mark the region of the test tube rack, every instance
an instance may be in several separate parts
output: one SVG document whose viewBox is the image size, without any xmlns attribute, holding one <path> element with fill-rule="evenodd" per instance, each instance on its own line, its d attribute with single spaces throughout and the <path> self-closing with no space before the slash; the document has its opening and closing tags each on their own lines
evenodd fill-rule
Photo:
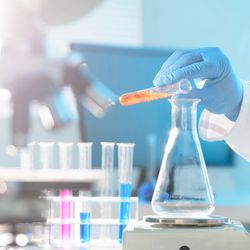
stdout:
<svg viewBox="0 0 250 250">
<path fill-rule="evenodd" d="M 44 243 L 54 246 L 92 246 L 121 246 L 121 243 L 119 239 L 119 231 L 121 227 L 125 227 L 130 222 L 138 221 L 138 197 L 132 197 L 126 201 L 118 197 L 94 197 L 64 196 L 58 195 L 60 196 L 49 196 L 43 197 L 46 199 L 48 207 L 46 214 L 46 224 L 49 229 L 49 239 L 44 239 Z M 128 220 L 124 221 L 120 221 L 120 205 L 125 202 L 129 202 L 130 208 L 130 215 Z M 111 213 L 103 213 L 103 211 L 108 209 Z"/>
</svg>

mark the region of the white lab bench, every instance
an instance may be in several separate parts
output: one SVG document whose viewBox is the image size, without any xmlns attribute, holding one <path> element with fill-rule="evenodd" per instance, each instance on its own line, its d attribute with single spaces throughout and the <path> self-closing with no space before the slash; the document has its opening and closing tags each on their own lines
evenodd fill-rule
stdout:
<svg viewBox="0 0 250 250">
<path fill-rule="evenodd" d="M 10 168 L 6 169 L 2 168 L 0 170 L 0 176 L 3 177 L 4 175 L 4 181 L 9 182 L 20 182 L 35 183 L 46 183 L 50 182 L 54 185 L 58 180 L 58 183 L 67 183 L 70 181 L 74 183 L 82 182 L 97 183 L 102 177 L 102 172 L 99 170 L 90 170 L 90 172 L 86 171 L 72 170 L 63 171 L 55 169 L 47 170 L 46 171 L 34 169 L 35 170 L 20 171 L 20 169 Z M 239 175 L 240 175 L 242 170 L 248 171 L 249 170 L 237 166 L 237 170 L 236 168 L 221 169 L 222 168 L 210 168 L 208 169 L 211 182 L 215 190 L 221 191 L 229 197 L 236 198 L 234 192 L 231 192 L 230 187 L 233 189 L 232 179 L 236 180 L 241 179 Z M 247 201 L 243 204 L 232 205 L 230 204 L 222 203 L 216 206 L 214 214 L 219 215 L 225 216 L 233 220 L 239 221 L 246 225 L 250 225 L 250 206 Z M 152 215 L 153 213 L 150 204 L 141 204 L 139 207 L 139 218 L 141 218 L 145 215 Z M 114 249 L 115 250 L 122 249 L 122 247 L 117 245 L 112 247 L 111 246 L 105 247 L 94 247 L 88 248 L 91 250 L 110 250 Z M 45 249 L 45 248 L 34 246 L 29 246 L 24 249 Z M 84 248 L 70 247 L 68 249 L 82 249 Z M 53 247 L 49 249 L 61 249 L 61 247 Z M 231 186 L 227 185 L 231 184 Z"/>
<path fill-rule="evenodd" d="M 231 219 L 243 222 L 250 225 L 250 206 L 244 206 L 246 207 L 240 206 L 220 206 L 222 207 L 217 207 L 215 210 L 215 214 L 222 215 L 223 215 L 230 218 Z M 106 246 L 108 247 L 102 246 L 93 246 L 89 248 L 80 247 L 74 246 L 64 246 L 69 250 L 73 249 L 90 250 L 121 250 L 123 246 L 119 245 L 115 245 L 113 246 Z M 152 215 L 153 213 L 150 205 L 148 204 L 141 205 L 139 207 L 139 217 L 141 218 L 146 215 Z M 49 249 L 48 247 L 28 246 L 24 249 L 30 250 L 45 249 Z M 50 250 L 57 249 L 62 249 L 62 246 L 59 247 L 53 246 L 49 247 Z M 12 248 L 15 249 L 19 249 L 17 248 Z M 158 250 L 156 249 L 151 249 L 154 250 Z M 168 250 L 172 250 L 174 249 L 170 249 Z"/>
</svg>

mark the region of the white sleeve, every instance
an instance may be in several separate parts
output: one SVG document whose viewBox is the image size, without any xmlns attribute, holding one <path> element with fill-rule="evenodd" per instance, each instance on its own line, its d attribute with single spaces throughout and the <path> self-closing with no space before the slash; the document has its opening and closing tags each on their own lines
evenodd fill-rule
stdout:
<svg viewBox="0 0 250 250">
<path fill-rule="evenodd" d="M 249 146 L 250 140 L 250 82 L 243 81 L 243 89 L 244 93 L 240 112 L 238 117 L 235 122 L 230 121 L 227 117 L 223 115 L 219 115 L 211 113 L 206 110 L 203 111 L 199 122 L 199 130 L 201 138 L 208 141 L 212 141 L 225 140 L 228 145 L 237 153 L 250 162 L 250 144 Z"/>
</svg>

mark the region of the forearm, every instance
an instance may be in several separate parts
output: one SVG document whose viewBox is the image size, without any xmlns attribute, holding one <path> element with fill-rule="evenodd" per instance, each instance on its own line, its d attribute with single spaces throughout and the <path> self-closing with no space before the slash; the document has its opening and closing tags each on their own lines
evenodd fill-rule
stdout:
<svg viewBox="0 0 250 250">
<path fill-rule="evenodd" d="M 249 145 L 250 139 L 250 82 L 243 82 L 244 90 L 244 94 L 242 102 L 241 107 L 237 120 L 234 122 L 232 122 L 223 115 L 218 115 L 210 113 L 207 110 L 203 111 L 199 124 L 199 128 L 201 137 L 206 140 L 210 141 L 225 140 L 230 147 L 237 153 L 249 161 L 250 161 L 250 149 Z"/>
</svg>

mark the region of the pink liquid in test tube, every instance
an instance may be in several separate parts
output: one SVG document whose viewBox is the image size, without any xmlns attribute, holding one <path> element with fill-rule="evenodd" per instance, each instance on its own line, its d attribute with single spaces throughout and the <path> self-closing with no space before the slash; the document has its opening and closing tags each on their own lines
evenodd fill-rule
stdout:
<svg viewBox="0 0 250 250">
<path fill-rule="evenodd" d="M 63 189 L 61 190 L 60 191 L 60 212 L 61 224 L 60 226 L 61 240 L 68 241 L 69 241 L 71 236 L 71 226 L 69 221 L 71 217 L 71 202 L 70 200 L 72 196 L 72 191 L 68 189 Z"/>
</svg>

